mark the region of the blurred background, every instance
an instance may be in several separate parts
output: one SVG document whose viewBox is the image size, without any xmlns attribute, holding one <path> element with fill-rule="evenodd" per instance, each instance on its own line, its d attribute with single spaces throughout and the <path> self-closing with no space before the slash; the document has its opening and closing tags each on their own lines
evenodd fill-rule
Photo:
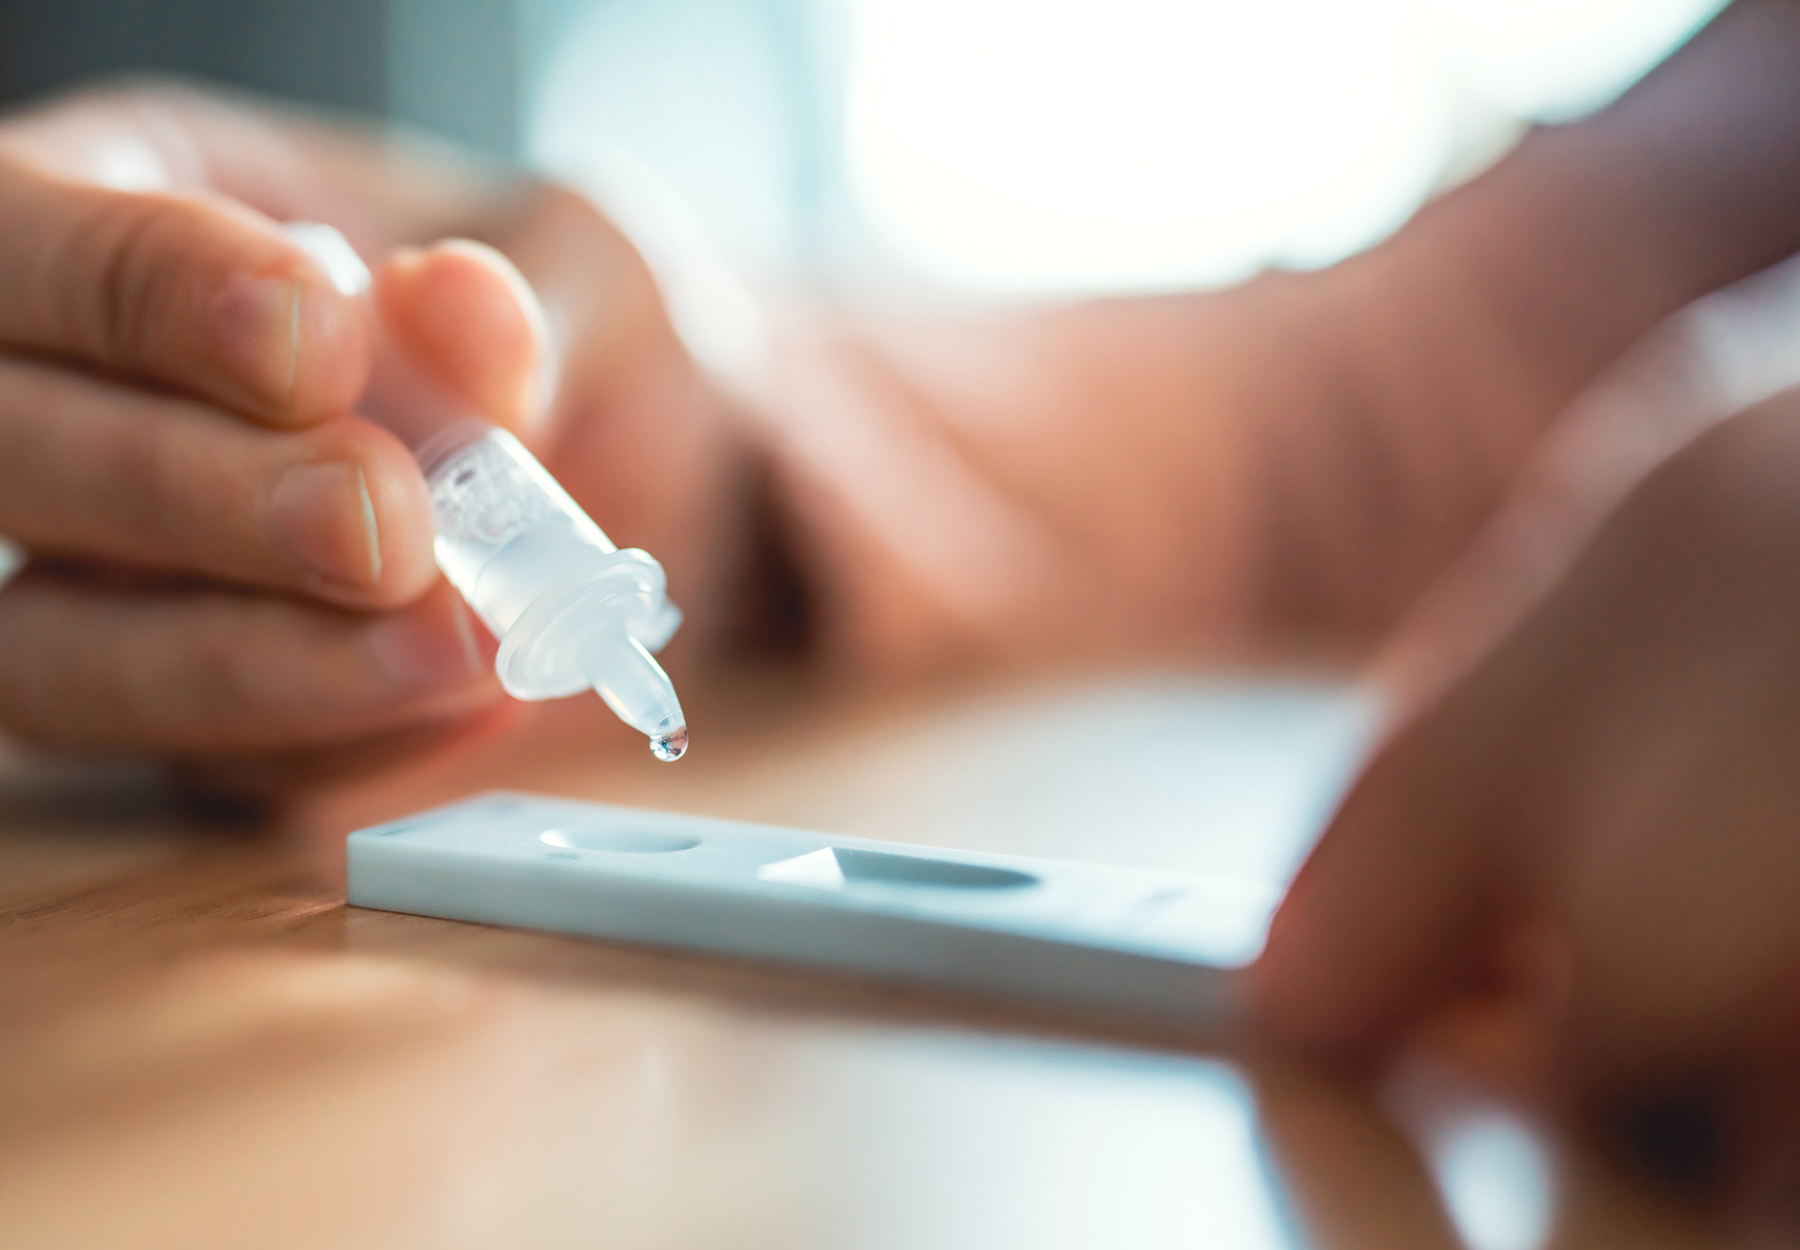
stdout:
<svg viewBox="0 0 1800 1250">
<path fill-rule="evenodd" d="M 908 289 L 1000 298 L 1221 285 L 1268 265 L 1322 266 L 1383 237 L 1429 196 L 1493 161 L 1530 123 L 1576 117 L 1614 97 L 1719 9 L 1722 0 L 969 0 L 14 0 L 0 5 L 0 97 L 15 101 L 108 71 L 169 70 L 405 122 L 524 161 L 593 192 L 627 220 L 650 217 L 656 230 L 700 228 L 747 274 L 804 272 L 843 291 Z"/>
</svg>

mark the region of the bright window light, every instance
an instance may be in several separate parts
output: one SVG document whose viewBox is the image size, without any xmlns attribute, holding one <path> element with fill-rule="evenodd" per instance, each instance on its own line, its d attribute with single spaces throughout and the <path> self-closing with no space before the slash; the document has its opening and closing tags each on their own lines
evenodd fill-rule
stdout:
<svg viewBox="0 0 1800 1250">
<path fill-rule="evenodd" d="M 1447 61 L 1465 89 L 1518 116 L 1550 121 L 1581 115 L 1609 101 L 1723 7 L 1726 0 L 1443 0 Z"/>
<path fill-rule="evenodd" d="M 1716 0 L 1260 0 L 855 0 L 846 121 L 847 166 L 854 197 L 880 244 L 910 266 L 953 286 L 1005 294 L 1221 285 L 1269 264 L 1320 266 L 1370 244 L 1401 223 L 1459 161 L 1472 116 L 1492 131 L 1522 118 L 1569 116 L 1617 94 L 1722 5 Z"/>
</svg>

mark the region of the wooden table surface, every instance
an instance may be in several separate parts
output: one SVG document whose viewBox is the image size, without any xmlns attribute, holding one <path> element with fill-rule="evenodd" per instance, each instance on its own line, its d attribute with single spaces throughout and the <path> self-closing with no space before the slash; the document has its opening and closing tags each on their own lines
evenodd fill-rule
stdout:
<svg viewBox="0 0 1800 1250">
<path fill-rule="evenodd" d="M 1178 1040 L 1115 1035 L 1103 1021 L 1041 1020 L 996 1007 L 775 969 L 345 907 L 341 838 L 352 828 L 485 788 L 529 789 L 943 845 L 1280 877 L 1290 871 L 1362 748 L 1372 718 L 1365 702 L 1331 687 L 1163 676 L 898 705 L 802 704 L 711 721 L 700 706 L 690 759 L 660 766 L 590 701 L 572 701 L 379 779 L 319 789 L 268 831 L 222 830 L 194 822 L 146 771 L 13 764 L 0 775 L 0 1246 L 156 1246 L 862 1248 L 1437 1246 L 1509 1247 L 1715 1244 L 1704 1231 L 1496 1110 L 1446 1070 L 1423 1068 L 1383 1101 L 1252 1055 L 1227 1057 Z"/>
</svg>

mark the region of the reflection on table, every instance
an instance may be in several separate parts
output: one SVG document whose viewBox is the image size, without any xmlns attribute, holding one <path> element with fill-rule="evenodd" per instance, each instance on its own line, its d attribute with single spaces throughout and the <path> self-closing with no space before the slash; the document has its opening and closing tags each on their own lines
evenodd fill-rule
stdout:
<svg viewBox="0 0 1800 1250">
<path fill-rule="evenodd" d="M 343 907 L 341 837 L 348 829 L 476 790 L 506 785 L 940 845 L 1282 879 L 1292 870 L 1367 742 L 1373 707 L 1338 686 L 1158 677 L 928 704 L 800 710 L 702 738 L 680 766 L 657 765 L 614 730 L 599 706 L 567 705 L 384 778 L 323 791 L 270 834 L 208 832 L 168 806 L 151 775 L 14 766 L 0 783 L 0 1219 L 8 1245 L 535 1246 L 914 1248 L 1476 1246 L 1709 1244 L 1702 1233 L 1544 1141 L 1441 1064 L 1422 1063 L 1381 1096 L 1251 1055 L 1212 1054 L 1110 1031 L 1105 1021 L 1040 1020 L 982 1003 L 743 964 Z"/>
</svg>

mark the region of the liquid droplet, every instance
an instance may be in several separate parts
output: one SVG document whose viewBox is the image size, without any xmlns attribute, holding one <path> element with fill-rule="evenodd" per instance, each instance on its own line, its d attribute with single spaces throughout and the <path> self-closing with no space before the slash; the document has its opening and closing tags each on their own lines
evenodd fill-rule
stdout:
<svg viewBox="0 0 1800 1250">
<path fill-rule="evenodd" d="M 653 736 L 650 741 L 650 749 L 657 759 L 667 762 L 672 762 L 682 757 L 687 750 L 689 738 L 687 727 L 682 726 L 666 734 Z"/>
</svg>

